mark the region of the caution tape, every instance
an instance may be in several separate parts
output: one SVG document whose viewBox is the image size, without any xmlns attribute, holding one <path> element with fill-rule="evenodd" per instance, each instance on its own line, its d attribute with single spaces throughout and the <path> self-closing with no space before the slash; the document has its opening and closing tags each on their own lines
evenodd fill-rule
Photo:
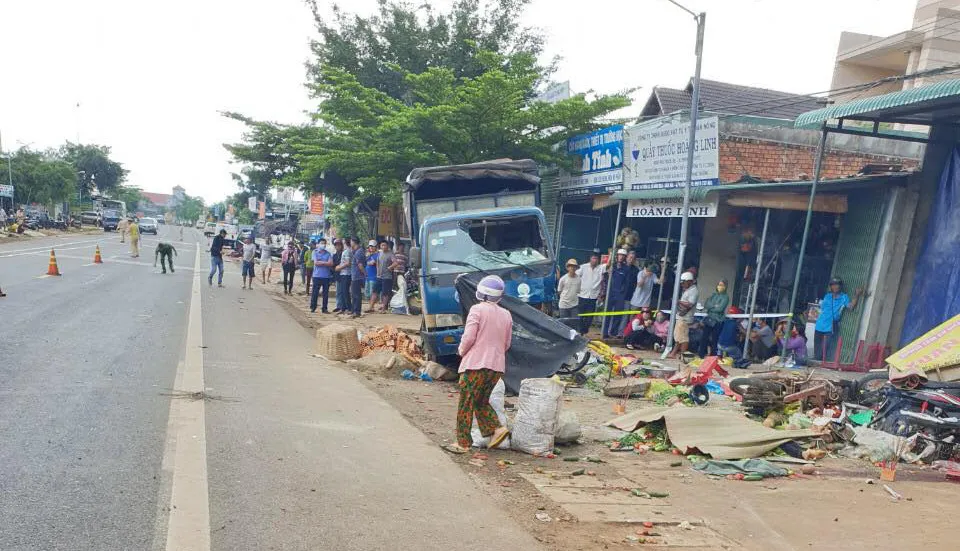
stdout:
<svg viewBox="0 0 960 551">
<path fill-rule="evenodd" d="M 629 311 L 603 312 L 594 312 L 588 313 L 578 314 L 579 317 L 599 317 L 620 315 L 641 314 L 639 313 L 649 312 L 653 317 L 659 312 L 655 310 L 631 310 Z"/>
</svg>

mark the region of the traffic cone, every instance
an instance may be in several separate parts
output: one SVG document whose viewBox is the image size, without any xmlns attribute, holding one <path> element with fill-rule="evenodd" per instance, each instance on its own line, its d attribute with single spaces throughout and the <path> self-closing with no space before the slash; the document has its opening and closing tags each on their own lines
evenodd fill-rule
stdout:
<svg viewBox="0 0 960 551">
<path fill-rule="evenodd" d="M 61 276 L 58 267 L 54 251 L 55 250 L 51 249 L 48 271 L 47 276 Z"/>
<path fill-rule="evenodd" d="M 103 263 L 100 250 L 98 244 L 96 247 L 94 261 L 92 261 L 96 264 L 101 264 Z"/>
</svg>

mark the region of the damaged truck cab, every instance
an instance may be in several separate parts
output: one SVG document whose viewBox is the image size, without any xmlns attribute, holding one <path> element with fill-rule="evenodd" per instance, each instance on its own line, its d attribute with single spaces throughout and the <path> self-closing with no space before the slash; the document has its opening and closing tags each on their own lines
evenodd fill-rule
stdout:
<svg viewBox="0 0 960 551">
<path fill-rule="evenodd" d="M 415 243 L 409 254 L 419 282 L 422 301 L 422 332 L 424 350 L 430 359 L 456 355 L 463 331 L 462 311 L 455 285 L 456 277 L 469 274 L 496 274 L 504 280 L 507 293 L 537 307 L 553 302 L 556 284 L 556 264 L 544 215 L 540 208 L 538 168 L 534 161 L 506 159 L 463 165 L 413 169 L 407 180 L 404 192 L 404 212 Z"/>
</svg>

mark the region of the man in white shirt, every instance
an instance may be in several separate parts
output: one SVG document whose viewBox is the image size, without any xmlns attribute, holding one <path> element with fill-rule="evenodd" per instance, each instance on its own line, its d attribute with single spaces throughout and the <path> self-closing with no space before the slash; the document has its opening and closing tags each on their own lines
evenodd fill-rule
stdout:
<svg viewBox="0 0 960 551">
<path fill-rule="evenodd" d="M 636 287 L 630 302 L 633 307 L 642 309 L 649 308 L 652 295 L 653 288 L 655 284 L 660 283 L 657 275 L 653 273 L 650 265 L 646 265 L 638 274 Z"/>
<path fill-rule="evenodd" d="M 576 273 L 579 268 L 576 259 L 572 258 L 567 261 L 566 265 L 567 273 L 559 279 L 557 290 L 559 296 L 558 305 L 559 309 L 558 314 L 558 319 L 562 322 L 573 327 L 579 327 L 578 312 L 578 306 L 579 300 L 578 296 L 581 291 L 581 279 Z"/>
<path fill-rule="evenodd" d="M 581 283 L 578 295 L 578 308 L 579 314 L 596 312 L 596 305 L 605 271 L 605 266 L 600 264 L 600 252 L 595 250 L 591 255 L 589 263 L 583 264 L 576 273 L 580 277 Z M 588 331 L 592 322 L 592 317 L 580 317 L 580 333 L 585 335 Z"/>
<path fill-rule="evenodd" d="M 242 277 L 243 283 L 242 288 L 251 289 L 255 274 L 254 265 L 256 253 L 256 246 L 251 237 L 247 237 L 242 248 Z M 265 249 L 268 246 L 264 245 Z"/>
<path fill-rule="evenodd" d="M 683 291 L 677 306 L 676 318 L 674 332 L 674 340 L 676 346 L 673 357 L 678 358 L 689 349 L 689 330 L 694 320 L 699 294 L 694 275 L 690 272 L 683 272 L 680 278 Z"/>
</svg>

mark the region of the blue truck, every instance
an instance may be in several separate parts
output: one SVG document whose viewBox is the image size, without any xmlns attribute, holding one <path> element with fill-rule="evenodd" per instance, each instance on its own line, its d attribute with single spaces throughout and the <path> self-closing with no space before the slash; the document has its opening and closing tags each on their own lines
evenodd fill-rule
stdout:
<svg viewBox="0 0 960 551">
<path fill-rule="evenodd" d="M 410 252 L 411 264 L 418 279 L 422 302 L 422 332 L 424 351 L 431 360 L 455 355 L 463 332 L 463 320 L 455 286 L 456 277 L 465 274 L 496 274 L 506 283 L 506 292 L 538 308 L 553 303 L 556 285 L 556 263 L 544 215 L 540 208 L 538 167 L 534 161 L 502 159 L 471 164 L 413 169 L 404 186 L 404 214 L 414 242 Z"/>
</svg>

